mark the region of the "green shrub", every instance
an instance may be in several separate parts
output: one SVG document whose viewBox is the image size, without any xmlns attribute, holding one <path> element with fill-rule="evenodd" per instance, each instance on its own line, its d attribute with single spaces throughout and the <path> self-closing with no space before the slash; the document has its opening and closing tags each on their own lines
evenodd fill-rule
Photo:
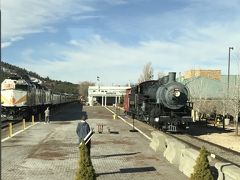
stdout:
<svg viewBox="0 0 240 180">
<path fill-rule="evenodd" d="M 213 180 L 213 177 L 211 173 L 210 168 L 209 162 L 207 156 L 208 158 L 209 152 L 204 148 L 206 147 L 202 147 L 200 151 L 200 153 L 196 161 L 196 163 L 194 167 L 194 171 L 193 174 L 191 174 L 190 180 Z"/>
<path fill-rule="evenodd" d="M 88 155 L 86 146 L 83 141 L 82 144 L 80 147 L 80 157 L 78 167 L 78 169 L 76 173 L 76 177 L 75 180 L 95 180 L 96 178 L 95 171 L 92 164 L 91 159 L 92 158 Z"/>
</svg>

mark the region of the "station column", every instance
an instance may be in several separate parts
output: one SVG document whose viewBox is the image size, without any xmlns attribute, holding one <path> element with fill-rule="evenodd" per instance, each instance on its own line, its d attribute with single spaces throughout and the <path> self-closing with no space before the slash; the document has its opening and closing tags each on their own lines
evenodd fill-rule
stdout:
<svg viewBox="0 0 240 180">
<path fill-rule="evenodd" d="M 117 96 L 115 96 L 115 105 L 117 105 Z"/>
</svg>

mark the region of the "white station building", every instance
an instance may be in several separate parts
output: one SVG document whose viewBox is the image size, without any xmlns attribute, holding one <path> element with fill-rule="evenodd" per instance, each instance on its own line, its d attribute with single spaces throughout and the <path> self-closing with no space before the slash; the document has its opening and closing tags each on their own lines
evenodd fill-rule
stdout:
<svg viewBox="0 0 240 180">
<path fill-rule="evenodd" d="M 100 105 L 105 106 L 109 105 L 109 106 L 120 103 L 122 97 L 123 98 L 126 93 L 126 89 L 128 89 L 131 87 L 127 86 L 89 86 L 88 91 L 88 102 L 90 106 L 97 105 L 97 104 Z"/>
</svg>

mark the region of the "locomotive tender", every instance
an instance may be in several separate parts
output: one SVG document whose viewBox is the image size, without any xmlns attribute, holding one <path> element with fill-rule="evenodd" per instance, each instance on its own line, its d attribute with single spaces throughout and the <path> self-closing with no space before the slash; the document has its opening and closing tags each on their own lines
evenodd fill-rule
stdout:
<svg viewBox="0 0 240 180">
<path fill-rule="evenodd" d="M 6 118 L 10 120 L 20 119 L 24 118 L 29 119 L 30 116 L 36 114 L 41 113 L 48 107 L 53 107 L 65 103 L 73 102 L 78 100 L 78 96 L 73 94 L 60 93 L 56 94 L 51 92 L 52 91 L 38 83 L 24 79 L 18 76 L 14 75 L 4 80 L 1 85 L 1 115 Z"/>
<path fill-rule="evenodd" d="M 176 72 L 169 72 L 169 75 L 163 77 L 158 80 L 152 80 L 143 82 L 127 90 L 127 92 L 124 98 L 124 108 L 125 112 L 135 118 L 135 117 L 141 121 L 145 121 L 155 127 L 164 131 L 168 131 L 175 132 L 183 130 L 188 128 L 188 123 L 192 121 L 191 114 L 192 107 L 192 103 L 188 101 L 189 92 L 185 85 L 176 81 Z"/>
</svg>

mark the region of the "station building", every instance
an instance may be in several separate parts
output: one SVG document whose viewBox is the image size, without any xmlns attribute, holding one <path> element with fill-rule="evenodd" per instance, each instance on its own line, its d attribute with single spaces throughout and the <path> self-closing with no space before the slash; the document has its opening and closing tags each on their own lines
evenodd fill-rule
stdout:
<svg viewBox="0 0 240 180">
<path fill-rule="evenodd" d="M 123 101 L 124 96 L 126 93 L 126 89 L 128 89 L 131 87 L 129 86 L 89 86 L 88 91 L 88 102 L 90 106 L 97 105 L 106 106 L 110 106 L 115 104 L 119 104 L 122 100 Z"/>
</svg>

